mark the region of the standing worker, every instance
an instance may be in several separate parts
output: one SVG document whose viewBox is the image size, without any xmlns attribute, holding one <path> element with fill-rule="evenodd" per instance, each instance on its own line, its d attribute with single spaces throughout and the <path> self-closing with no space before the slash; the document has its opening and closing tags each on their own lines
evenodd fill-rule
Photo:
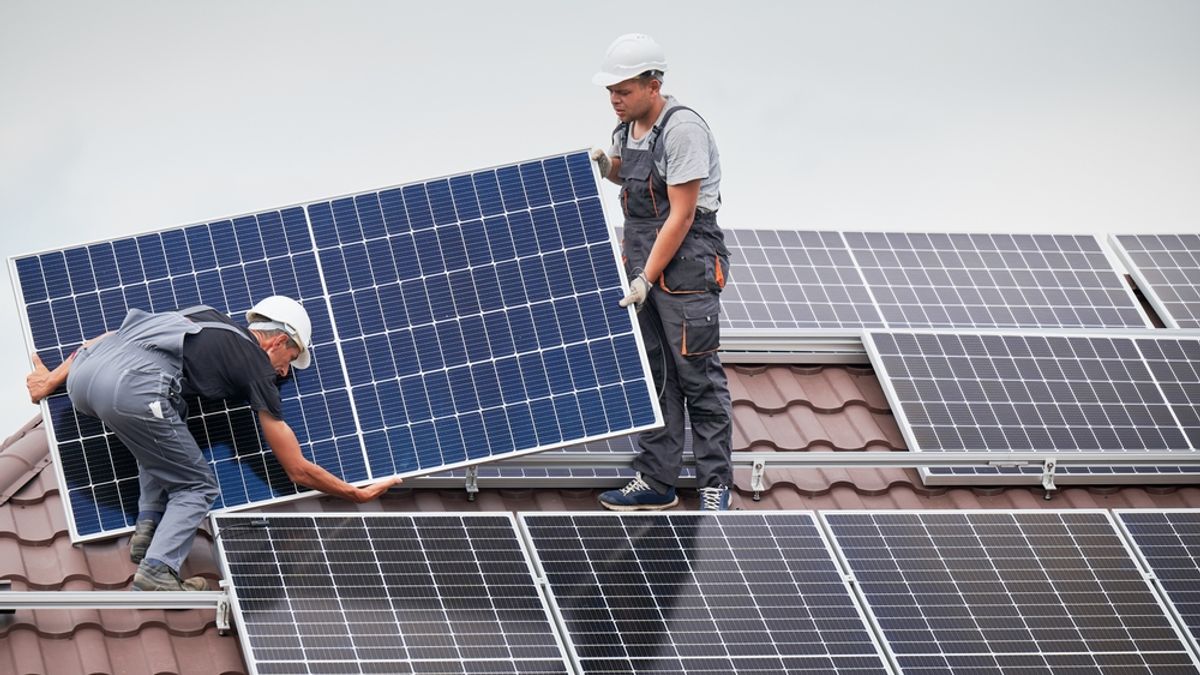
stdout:
<svg viewBox="0 0 1200 675">
<path fill-rule="evenodd" d="M 132 308 L 117 331 L 91 339 L 52 372 L 33 354 L 35 369 L 26 379 L 31 400 L 37 404 L 65 382 L 72 405 L 81 412 L 98 418 L 114 432 L 139 463 L 139 511 L 130 550 L 131 561 L 138 564 L 132 589 L 153 591 L 204 590 L 208 586 L 202 577 L 180 579 L 180 570 L 191 549 L 197 529 L 219 493 L 217 480 L 187 426 L 184 395 L 245 401 L 257 412 L 264 438 L 290 479 L 300 485 L 357 502 L 373 500 L 399 481 L 393 478 L 362 488 L 355 488 L 303 457 L 296 436 L 283 419 L 278 380 L 287 377 L 290 368 L 303 369 L 310 365 L 311 321 L 300 303 L 281 295 L 260 300 L 246 315 L 249 329 L 241 328 L 229 317 L 206 306 L 154 314 Z"/>
<path fill-rule="evenodd" d="M 626 487 L 601 494 L 601 505 L 613 510 L 660 510 L 677 505 L 676 487 L 682 463 L 685 431 L 685 407 L 690 420 L 701 510 L 728 510 L 732 481 L 731 446 L 731 402 L 726 375 L 718 358 L 720 293 L 727 279 L 729 254 L 715 216 L 720 204 L 720 168 L 717 148 L 710 129 L 700 115 L 660 92 L 667 64 L 663 49 L 648 35 L 626 34 L 611 43 L 594 83 L 607 88 L 619 121 L 610 150 L 596 149 L 591 154 L 602 176 L 622 186 L 620 199 L 625 218 L 622 246 L 630 289 L 619 305 L 634 305 L 664 416 L 665 427 L 640 434 L 640 452 L 633 464 L 638 474 Z"/>
</svg>

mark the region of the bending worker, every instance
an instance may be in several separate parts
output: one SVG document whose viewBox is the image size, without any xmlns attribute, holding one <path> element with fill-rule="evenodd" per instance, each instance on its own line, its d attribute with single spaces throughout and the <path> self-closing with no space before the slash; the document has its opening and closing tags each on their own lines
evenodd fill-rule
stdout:
<svg viewBox="0 0 1200 675">
<path fill-rule="evenodd" d="M 638 474 L 626 487 L 601 494 L 601 504 L 612 510 L 658 510 L 678 504 L 675 486 L 681 469 L 685 431 L 685 408 L 690 419 L 701 510 L 728 510 L 732 480 L 731 449 L 731 402 L 726 375 L 718 358 L 720 294 L 727 278 L 729 253 L 715 215 L 720 205 L 720 168 L 717 147 L 706 122 L 694 111 L 660 92 L 667 63 L 662 49 L 650 36 L 629 33 L 614 40 L 593 82 L 608 89 L 612 106 L 620 120 L 609 152 L 598 149 L 592 153 L 602 176 L 622 186 L 620 200 L 625 215 L 622 247 L 631 288 L 620 306 L 634 305 L 664 416 L 665 427 L 640 434 L 640 452 L 633 462 Z"/>
<path fill-rule="evenodd" d="M 278 383 L 292 368 L 305 369 L 310 363 L 311 321 L 300 303 L 283 296 L 270 296 L 247 312 L 248 329 L 241 328 L 229 317 L 207 306 L 154 314 L 132 308 L 117 331 L 90 340 L 52 372 L 33 354 L 35 369 L 26 379 L 31 400 L 37 404 L 65 382 L 70 399 L 77 411 L 99 418 L 125 445 L 139 463 L 140 499 L 135 532 L 131 539 L 130 557 L 138 566 L 133 583 L 133 590 L 203 590 L 208 586 L 202 576 L 181 580 L 180 570 L 191 549 L 197 529 L 219 493 L 217 480 L 187 426 L 183 395 L 248 402 L 257 413 L 264 438 L 290 479 L 303 486 L 358 502 L 373 500 L 399 481 L 393 478 L 362 488 L 353 487 L 303 457 L 296 436 L 283 419 Z"/>
</svg>

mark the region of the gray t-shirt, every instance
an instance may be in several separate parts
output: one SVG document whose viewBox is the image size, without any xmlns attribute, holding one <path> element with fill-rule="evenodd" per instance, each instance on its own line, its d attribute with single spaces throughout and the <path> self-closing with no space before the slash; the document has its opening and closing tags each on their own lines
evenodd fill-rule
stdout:
<svg viewBox="0 0 1200 675">
<path fill-rule="evenodd" d="M 716 212 L 720 205 L 719 187 L 721 175 L 718 150 L 711 131 L 698 115 L 687 110 L 674 114 L 661 133 L 660 143 L 666 141 L 663 156 L 656 161 L 656 168 L 669 185 L 677 185 L 701 178 L 697 207 Z M 649 133 L 639 139 L 634 139 L 630 133 L 625 145 L 630 148 L 643 150 L 648 149 Z M 669 109 L 680 105 L 674 97 L 669 95 L 665 97 L 666 104 L 655 125 L 660 123 Z M 614 144 L 608 151 L 609 157 L 620 157 L 620 149 Z"/>
</svg>

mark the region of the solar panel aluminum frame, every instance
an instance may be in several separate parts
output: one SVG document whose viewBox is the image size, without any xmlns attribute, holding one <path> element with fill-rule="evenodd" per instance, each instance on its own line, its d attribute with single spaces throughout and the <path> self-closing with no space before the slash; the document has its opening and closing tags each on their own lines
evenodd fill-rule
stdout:
<svg viewBox="0 0 1200 675">
<path fill-rule="evenodd" d="M 243 513 L 214 513 L 209 516 L 213 539 L 217 545 L 217 560 L 223 581 L 222 586 L 228 593 L 234 621 L 241 624 L 242 610 L 237 590 L 226 557 L 222 533 L 229 530 L 221 530 L 220 521 L 252 521 L 262 519 L 335 519 L 358 518 L 368 522 L 373 518 L 411 517 L 414 521 L 456 519 L 466 515 L 475 518 L 491 518 L 508 523 L 521 549 L 533 585 L 538 587 L 542 608 L 560 651 L 566 671 L 573 672 L 568 650 L 563 639 L 564 632 L 558 622 L 558 615 L 550 610 L 548 597 L 549 593 L 533 565 L 524 530 L 518 526 L 514 513 L 468 513 L 456 514 L 444 513 L 358 512 L 336 513 L 330 512 L 263 514 Z M 251 675 L 260 675 L 247 630 L 237 630 L 239 642 Z"/>
<path fill-rule="evenodd" d="M 1000 514 L 1094 514 L 1103 515 L 1113 529 L 1113 533 L 1136 564 L 1143 565 L 1129 539 L 1112 512 L 1105 509 L 1065 509 L 1059 510 L 1041 509 L 1035 510 L 1023 509 L 960 509 L 951 511 L 934 509 L 876 510 L 851 510 L 819 511 L 818 515 L 823 534 L 835 551 L 836 559 L 842 566 L 843 572 L 856 591 L 856 597 L 869 618 L 870 625 L 885 649 L 889 643 L 861 584 L 854 573 L 849 561 L 838 542 L 827 516 L 832 515 L 865 515 L 894 514 L 917 515 L 959 513 Z M 1200 670 L 1200 655 L 1182 623 L 1160 587 L 1154 583 L 1143 573 L 1141 578 L 1169 620 L 1178 639 L 1198 670 Z M 896 672 L 903 672 L 899 665 L 898 656 L 888 647 L 886 653 Z"/>
<path fill-rule="evenodd" d="M 416 184 L 423 184 L 465 176 L 588 152 L 580 149 L 398 184 L 326 197 L 224 217 L 203 219 L 200 223 L 212 223 L 256 216 L 266 211 L 282 211 L 298 208 L 303 212 L 313 255 L 321 278 L 322 302 L 329 315 L 341 368 L 342 383 L 348 395 L 364 464 L 370 474 L 370 463 L 352 391 L 351 381 L 330 299 L 331 295 L 319 254 L 319 248 L 308 206 L 369 193 L 377 193 Z M 660 427 L 663 423 L 662 411 L 657 398 L 641 332 L 638 328 L 636 308 L 627 308 L 645 383 L 652 406 L 654 421 L 647 425 L 558 443 L 476 460 L 470 460 L 397 474 L 401 477 L 416 477 L 480 465 L 500 458 L 515 457 L 607 439 Z M 79 534 L 73 511 L 49 408 L 48 397 L 39 404 L 57 481 L 67 514 L 68 532 L 73 543 L 105 539 L 132 532 L 134 528 L 132 524 L 123 528 L 104 529 L 95 534 Z M 28 354 L 34 351 L 34 342 L 17 267 L 17 259 L 57 252 L 64 249 L 52 248 L 9 256 L 7 261 L 11 283 Z M 601 177 L 593 161 L 588 166 L 596 186 L 598 199 L 609 235 L 610 248 L 624 291 L 629 289 L 610 211 L 599 187 Z M 316 491 L 302 489 L 294 494 L 217 509 L 212 513 L 232 513 L 241 510 L 301 499 L 315 495 Z M 112 237 L 73 243 L 68 248 L 78 248 L 120 239 L 184 229 L 198 223 L 189 223 Z M 381 475 L 350 483 L 355 486 L 365 486 L 386 477 Z M 28 362 L 32 369 L 32 358 Z"/>
<path fill-rule="evenodd" d="M 889 651 L 883 646 L 881 634 L 876 625 L 868 616 L 858 588 L 852 586 L 844 564 L 834 549 L 830 535 L 823 526 L 817 512 L 806 510 L 784 510 L 767 511 L 737 510 L 714 512 L 683 510 L 672 510 L 660 512 L 627 512 L 581 511 L 517 513 L 519 528 L 533 565 L 535 574 L 543 588 L 558 626 L 568 647 L 570 659 L 579 673 L 585 672 L 580 665 L 580 657 L 568 630 L 566 621 L 543 566 L 527 522 L 529 517 L 555 517 L 620 519 L 624 516 L 649 516 L 702 515 L 724 519 L 734 519 L 778 514 L 806 517 L 810 519 L 826 550 L 838 571 L 843 586 L 851 599 L 865 630 L 869 635 L 882 664 L 889 665 L 897 672 Z"/>
<path fill-rule="evenodd" d="M 1110 245 L 1133 279 L 1137 287 L 1158 316 L 1168 328 L 1181 329 L 1178 319 L 1172 314 L 1157 291 L 1157 287 L 1149 281 L 1140 265 L 1135 263 L 1132 254 L 1118 238 L 1123 235 L 1111 234 L 1109 238 Z"/>
<path fill-rule="evenodd" d="M 1147 578 L 1165 602 L 1174 621 L 1180 626 L 1185 637 L 1194 654 L 1200 655 L 1200 641 L 1188 626 L 1186 621 L 1163 586 L 1155 571 L 1141 550 L 1122 516 L 1126 514 L 1136 514 L 1153 513 L 1162 514 L 1179 513 L 1200 514 L 1200 509 L 1174 508 L 1167 509 L 1112 509 L 1112 516 L 1128 546 L 1134 551 L 1136 560 L 1143 569 Z"/>
<path fill-rule="evenodd" d="M 909 452 L 933 455 L 938 451 L 921 451 L 898 394 L 884 364 L 878 349 L 871 337 L 871 333 L 896 334 L 989 335 L 1026 335 L 1046 337 L 1088 337 L 1139 339 L 1152 338 L 1200 338 L 1200 330 L 1171 330 L 1154 329 L 1136 330 L 1128 329 L 1107 331 L 1098 329 L 928 329 L 897 328 L 880 330 L 863 330 L 862 341 L 904 439 Z M 965 485 L 1025 486 L 1042 484 L 1043 467 L 1022 463 L 1015 472 L 984 475 L 934 473 L 927 467 L 918 467 L 917 471 L 923 483 L 930 486 Z M 1054 475 L 1054 483 L 1059 485 L 1126 484 L 1172 484 L 1200 482 L 1200 472 L 1162 473 L 1123 472 L 1118 465 L 1111 473 L 1079 473 L 1059 472 Z M 1164 466 L 1176 466 L 1183 462 L 1192 467 L 1200 464 L 1200 448 L 1195 448 L 1190 452 L 1146 452 L 1143 456 Z M 1011 467 L 1013 463 L 1005 461 L 1006 452 L 979 452 L 981 456 L 989 458 L 989 463 L 997 467 Z M 1071 457 L 1086 453 L 1058 452 L 1052 450 L 1044 453 L 1047 459 L 1058 457 Z"/>
</svg>

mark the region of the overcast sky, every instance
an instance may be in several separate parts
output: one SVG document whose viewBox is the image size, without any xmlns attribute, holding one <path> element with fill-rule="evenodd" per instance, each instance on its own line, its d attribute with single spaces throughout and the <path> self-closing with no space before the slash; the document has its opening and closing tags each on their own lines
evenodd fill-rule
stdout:
<svg viewBox="0 0 1200 675">
<path fill-rule="evenodd" d="M 724 227 L 1111 232 L 1200 231 L 1200 2 L 1135 0 L 722 2 L 338 2 L 0 2 L 0 250 L 5 257 L 201 221 L 603 144 L 615 122 L 604 91 L 589 82 L 611 40 L 622 32 L 648 32 L 666 48 L 669 64 L 665 90 L 702 113 L 714 129 L 723 161 Z M 37 414 L 22 386 L 29 362 L 8 277 L 1 274 L 0 313 L 10 328 L 0 339 L 0 437 Z"/>
</svg>

